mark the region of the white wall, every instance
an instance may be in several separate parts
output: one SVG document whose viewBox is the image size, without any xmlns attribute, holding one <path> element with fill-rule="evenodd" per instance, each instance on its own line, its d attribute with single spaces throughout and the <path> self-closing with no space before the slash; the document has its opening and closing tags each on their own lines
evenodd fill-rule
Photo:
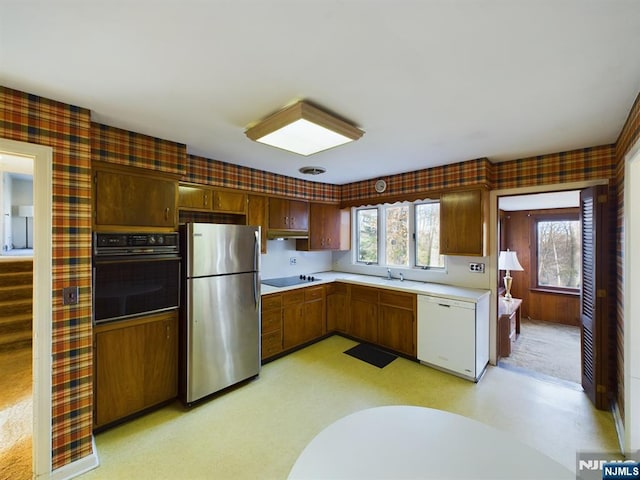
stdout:
<svg viewBox="0 0 640 480">
<path fill-rule="evenodd" d="M 26 231 L 25 222 L 28 222 L 28 242 L 29 248 L 33 248 L 33 218 L 27 218 L 18 216 L 18 207 L 24 205 L 33 205 L 33 180 L 25 178 L 21 176 L 11 176 L 11 199 L 12 209 L 11 226 L 12 240 L 14 248 L 25 248 L 27 244 L 25 240 Z"/>
<path fill-rule="evenodd" d="M 332 261 L 331 252 L 307 252 L 295 250 L 296 244 L 294 239 L 286 240 L 267 240 L 267 253 L 261 256 L 261 279 L 282 277 L 326 271 L 332 270 Z M 295 259 L 295 264 L 291 266 L 290 261 L 291 257 Z"/>
</svg>

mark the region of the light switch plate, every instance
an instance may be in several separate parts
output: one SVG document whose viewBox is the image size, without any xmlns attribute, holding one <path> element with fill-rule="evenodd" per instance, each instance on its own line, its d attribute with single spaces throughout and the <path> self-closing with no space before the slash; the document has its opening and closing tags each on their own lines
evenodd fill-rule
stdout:
<svg viewBox="0 0 640 480">
<path fill-rule="evenodd" d="M 78 286 L 72 286 L 70 287 L 64 287 L 62 292 L 63 294 L 63 305 L 74 305 L 78 304 L 79 289 Z"/>
</svg>

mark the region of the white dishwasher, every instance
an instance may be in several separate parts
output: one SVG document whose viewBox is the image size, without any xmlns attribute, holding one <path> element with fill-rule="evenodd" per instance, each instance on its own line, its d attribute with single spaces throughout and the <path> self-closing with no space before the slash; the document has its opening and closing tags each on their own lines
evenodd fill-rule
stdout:
<svg viewBox="0 0 640 480">
<path fill-rule="evenodd" d="M 488 296 L 481 298 L 478 303 L 425 295 L 418 295 L 417 356 L 422 363 L 442 369 L 476 382 L 483 372 L 488 360 L 488 341 L 489 334 L 488 315 L 477 315 L 477 309 L 483 310 L 485 302 L 488 308 Z"/>
</svg>

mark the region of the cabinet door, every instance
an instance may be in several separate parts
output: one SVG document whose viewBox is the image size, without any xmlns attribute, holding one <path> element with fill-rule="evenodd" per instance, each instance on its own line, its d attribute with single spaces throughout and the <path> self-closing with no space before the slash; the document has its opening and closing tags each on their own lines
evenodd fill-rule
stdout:
<svg viewBox="0 0 640 480">
<path fill-rule="evenodd" d="M 305 201 L 289 200 L 289 229 L 296 230 L 307 231 L 309 227 L 309 207 L 308 202 Z"/>
<path fill-rule="evenodd" d="M 337 205 L 323 204 L 316 204 L 312 203 L 309 207 L 309 250 L 325 250 L 338 249 L 340 246 L 340 211 Z"/>
<path fill-rule="evenodd" d="M 378 343 L 384 347 L 416 357 L 414 338 L 415 324 L 415 314 L 413 310 L 409 310 L 388 305 L 380 305 L 379 310 L 378 335 Z"/>
<path fill-rule="evenodd" d="M 443 193 L 440 200 L 440 244 L 441 254 L 450 255 L 459 255 L 480 256 L 484 255 L 484 247 L 485 197 L 481 189 L 467 191 Z"/>
<path fill-rule="evenodd" d="M 155 405 L 177 396 L 178 384 L 178 348 L 177 315 L 169 314 L 166 318 L 143 325 L 145 342 L 144 367 L 144 401 L 145 407 Z"/>
<path fill-rule="evenodd" d="M 304 308 L 304 302 L 291 304 L 283 306 L 283 346 L 284 350 L 297 346 L 305 341 Z"/>
<path fill-rule="evenodd" d="M 347 296 L 343 294 L 335 293 L 327 295 L 327 331 L 337 331 L 345 333 L 347 332 L 348 307 L 347 302 Z"/>
<path fill-rule="evenodd" d="M 95 382 L 94 386 L 95 396 L 95 414 L 94 421 L 97 426 L 106 424 L 140 410 L 145 407 L 144 388 L 144 371 L 145 365 L 144 356 L 145 330 L 143 325 L 138 325 L 126 328 L 119 328 L 95 334 Z"/>
<path fill-rule="evenodd" d="M 95 225 L 108 226 L 131 226 L 170 227 L 175 228 L 176 222 L 176 212 L 177 182 L 169 180 L 147 176 L 130 175 L 125 173 L 97 170 L 94 177 L 94 199 L 95 203 L 94 220 Z"/>
<path fill-rule="evenodd" d="M 268 220 L 270 229 L 289 229 L 289 211 L 288 200 L 280 198 L 275 198 L 271 197 L 268 202 L 269 216 Z"/>
<path fill-rule="evenodd" d="M 337 250 L 341 248 L 341 212 L 337 205 L 325 205 L 325 240 L 328 249 Z"/>
<path fill-rule="evenodd" d="M 378 308 L 377 304 L 359 300 L 352 300 L 350 307 L 351 312 L 348 333 L 356 337 L 372 343 L 377 343 L 378 339 Z"/>
<path fill-rule="evenodd" d="M 212 201 L 213 193 L 211 189 L 204 187 L 200 187 L 180 185 L 178 191 L 179 192 L 178 199 L 178 204 L 179 208 L 195 210 L 203 210 L 210 211 L 212 207 Z"/>
<path fill-rule="evenodd" d="M 246 210 L 246 194 L 238 192 L 220 191 L 213 191 L 213 210 L 215 211 L 232 213 L 245 214 Z"/>
<path fill-rule="evenodd" d="M 375 288 L 352 285 L 351 292 L 350 319 L 348 333 L 354 336 L 373 343 L 377 343 L 378 339 L 378 290 Z"/>
<path fill-rule="evenodd" d="M 267 253 L 267 230 L 268 226 L 267 222 L 268 214 L 268 201 L 266 196 L 258 195 L 252 195 L 248 195 L 247 216 L 246 225 L 261 226 L 261 253 Z"/>
<path fill-rule="evenodd" d="M 320 337 L 326 333 L 325 318 L 324 308 L 325 304 L 324 299 L 314 300 L 315 301 L 305 303 L 304 310 L 304 330 L 302 343 L 316 339 Z"/>
</svg>

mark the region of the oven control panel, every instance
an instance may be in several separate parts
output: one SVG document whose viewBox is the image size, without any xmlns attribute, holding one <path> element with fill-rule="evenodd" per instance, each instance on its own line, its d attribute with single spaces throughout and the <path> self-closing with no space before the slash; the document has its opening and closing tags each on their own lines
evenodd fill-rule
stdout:
<svg viewBox="0 0 640 480">
<path fill-rule="evenodd" d="M 110 233 L 96 232 L 94 235 L 94 256 L 110 255 L 139 254 L 178 253 L 178 232 L 164 233 Z"/>
</svg>

